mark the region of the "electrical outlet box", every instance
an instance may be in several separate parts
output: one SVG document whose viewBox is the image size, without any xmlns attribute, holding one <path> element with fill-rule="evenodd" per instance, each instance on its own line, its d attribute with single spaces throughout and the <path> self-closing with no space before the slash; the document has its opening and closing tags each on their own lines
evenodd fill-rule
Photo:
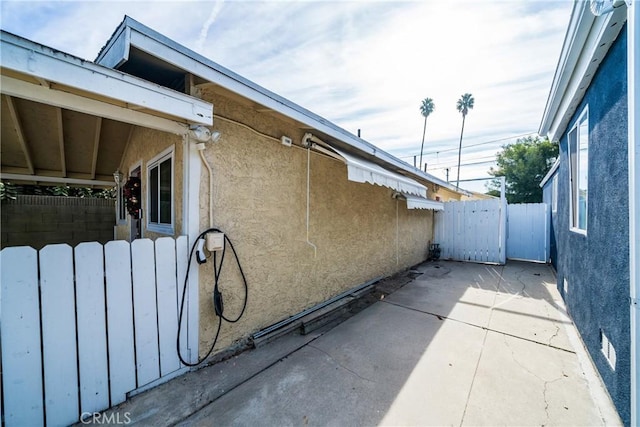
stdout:
<svg viewBox="0 0 640 427">
<path fill-rule="evenodd" d="M 219 251 L 223 250 L 224 246 L 224 233 L 215 232 L 211 232 L 206 234 L 205 239 L 206 245 L 206 249 L 210 252 Z"/>
<path fill-rule="evenodd" d="M 281 138 L 281 141 L 282 145 L 289 146 L 293 145 L 292 144 L 292 139 L 288 137 L 283 135 Z"/>
</svg>

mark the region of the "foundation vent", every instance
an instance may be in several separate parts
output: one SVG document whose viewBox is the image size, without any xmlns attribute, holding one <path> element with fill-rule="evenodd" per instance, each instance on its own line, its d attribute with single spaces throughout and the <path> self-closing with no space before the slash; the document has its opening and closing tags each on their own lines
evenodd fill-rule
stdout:
<svg viewBox="0 0 640 427">
<path fill-rule="evenodd" d="M 608 338 L 601 329 L 600 332 L 601 350 L 608 362 L 612 369 L 615 371 L 616 361 L 616 354 L 614 346 Z"/>
</svg>

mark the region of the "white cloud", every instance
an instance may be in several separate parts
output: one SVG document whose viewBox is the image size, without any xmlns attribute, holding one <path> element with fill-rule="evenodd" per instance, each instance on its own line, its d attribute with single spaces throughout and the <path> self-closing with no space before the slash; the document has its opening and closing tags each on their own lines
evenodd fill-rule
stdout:
<svg viewBox="0 0 640 427">
<path fill-rule="evenodd" d="M 417 108 L 424 97 L 434 98 L 436 110 L 428 119 L 425 152 L 443 151 L 425 156 L 429 165 L 456 163 L 461 117 L 454 107 L 461 93 L 471 92 L 476 100 L 475 107 L 466 118 L 464 146 L 536 131 L 540 120 L 560 50 L 571 7 L 571 1 L 512 1 L 500 0 L 396 2 L 392 1 L 219 1 L 190 2 L 178 1 L 144 2 L 17 2 L 8 0 L 1 3 L 2 28 L 34 40 L 88 59 L 93 59 L 125 14 L 213 60 L 353 132 L 360 128 L 365 139 L 409 161 L 419 151 L 423 121 Z M 496 152 L 505 141 L 480 146 L 484 151 L 463 149 L 463 163 L 473 163 Z M 461 176 L 486 175 L 490 163 L 462 168 Z M 434 169 L 433 174 L 444 177 L 444 170 Z"/>
</svg>

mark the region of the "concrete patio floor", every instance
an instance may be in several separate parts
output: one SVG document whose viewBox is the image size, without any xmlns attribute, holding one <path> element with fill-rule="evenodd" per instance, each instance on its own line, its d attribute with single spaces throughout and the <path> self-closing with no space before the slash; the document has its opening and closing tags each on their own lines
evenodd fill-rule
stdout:
<svg viewBox="0 0 640 427">
<path fill-rule="evenodd" d="M 420 275 L 395 292 L 333 328 L 304 336 L 292 334 L 218 364 L 190 373 L 133 398 L 109 412 L 124 414 L 139 425 L 268 426 L 299 425 L 590 425 L 621 425 L 620 420 L 563 308 L 552 271 L 545 265 L 515 262 L 497 266 L 442 261 L 425 263 L 417 268 Z"/>
</svg>

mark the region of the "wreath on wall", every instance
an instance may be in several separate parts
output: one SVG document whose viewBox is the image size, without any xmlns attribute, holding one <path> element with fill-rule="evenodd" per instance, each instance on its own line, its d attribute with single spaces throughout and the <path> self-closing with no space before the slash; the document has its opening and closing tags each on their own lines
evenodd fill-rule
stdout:
<svg viewBox="0 0 640 427">
<path fill-rule="evenodd" d="M 140 178 L 136 177 L 130 177 L 124 186 L 123 190 L 127 212 L 135 219 L 138 219 L 140 215 L 141 203 L 141 182 Z"/>
</svg>

